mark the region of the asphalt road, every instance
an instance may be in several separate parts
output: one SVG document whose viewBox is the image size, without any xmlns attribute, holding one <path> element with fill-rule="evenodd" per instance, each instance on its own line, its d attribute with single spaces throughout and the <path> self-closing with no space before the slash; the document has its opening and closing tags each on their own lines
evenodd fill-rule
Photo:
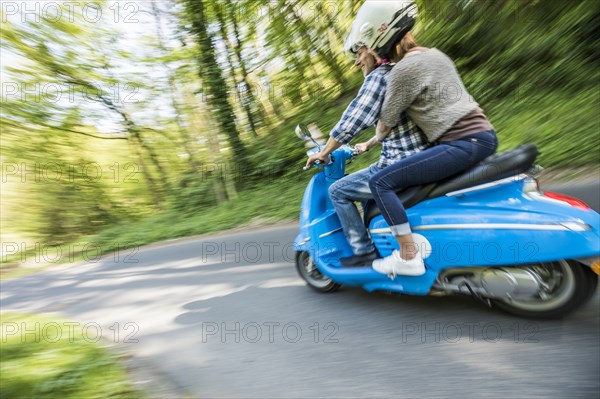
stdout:
<svg viewBox="0 0 600 399">
<path fill-rule="evenodd" d="M 60 313 L 84 326 L 85 339 L 94 340 L 100 336 L 133 354 L 138 361 L 156 368 L 180 391 L 192 397 L 213 398 L 416 397 L 497 398 L 598 398 L 600 394 L 600 332 L 599 293 L 583 308 L 561 321 L 533 321 L 512 317 L 465 297 L 417 297 L 367 293 L 359 288 L 345 287 L 333 294 L 319 294 L 306 287 L 293 268 L 293 242 L 298 226 L 288 226 L 221 236 L 185 239 L 128 251 L 74 267 L 62 267 L 1 284 L 1 309 L 7 311 Z M 598 209 L 598 186 L 588 192 L 575 188 L 560 189 L 563 193 L 577 194 Z M 15 326 L 17 333 L 36 331 L 43 338 L 52 339 L 57 332 L 43 326 Z M 61 326 L 63 335 L 68 333 L 68 326 Z"/>
</svg>

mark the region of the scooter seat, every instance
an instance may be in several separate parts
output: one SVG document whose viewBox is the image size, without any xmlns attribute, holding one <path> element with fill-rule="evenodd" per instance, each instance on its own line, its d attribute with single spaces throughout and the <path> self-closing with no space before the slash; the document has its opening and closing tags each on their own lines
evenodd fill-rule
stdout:
<svg viewBox="0 0 600 399">
<path fill-rule="evenodd" d="M 497 154 L 492 155 L 466 171 L 437 183 L 435 187 L 426 198 L 434 198 L 450 192 L 459 190 L 491 182 L 521 174 L 531 169 L 539 153 L 537 147 L 533 144 L 525 144 L 516 148 Z"/>
<path fill-rule="evenodd" d="M 518 175 L 531 169 L 539 153 L 537 147 L 533 144 L 525 144 L 516 148 L 490 156 L 471 168 L 441 181 L 421 186 L 412 186 L 397 193 L 406 210 L 424 200 L 439 197 L 448 193 Z M 381 213 L 373 200 L 369 200 L 365 207 L 364 220 L 367 225 L 372 218 Z"/>
</svg>

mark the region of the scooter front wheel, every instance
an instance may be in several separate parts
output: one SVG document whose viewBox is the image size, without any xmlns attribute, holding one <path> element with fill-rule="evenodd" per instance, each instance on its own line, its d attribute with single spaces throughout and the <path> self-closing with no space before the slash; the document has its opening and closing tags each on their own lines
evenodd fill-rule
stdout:
<svg viewBox="0 0 600 399">
<path fill-rule="evenodd" d="M 560 260 L 556 262 L 544 263 L 528 266 L 530 272 L 535 273 L 542 283 L 543 289 L 538 296 L 529 300 L 514 300 L 510 299 L 500 300 L 492 300 L 493 305 L 514 315 L 531 318 L 560 318 L 575 310 L 589 300 L 595 292 L 598 282 L 598 277 L 592 272 L 590 268 L 575 261 Z"/>
<path fill-rule="evenodd" d="M 331 279 L 323 275 L 317 267 L 313 259 L 308 252 L 302 251 L 304 252 L 297 252 L 296 257 L 296 268 L 299 274 L 308 284 L 314 290 L 321 292 L 332 292 L 337 290 L 341 285 L 335 282 Z"/>
</svg>

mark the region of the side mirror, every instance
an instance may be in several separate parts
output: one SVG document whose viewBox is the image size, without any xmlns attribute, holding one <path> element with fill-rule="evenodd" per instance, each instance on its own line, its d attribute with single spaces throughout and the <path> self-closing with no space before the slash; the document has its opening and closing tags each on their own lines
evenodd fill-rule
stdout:
<svg viewBox="0 0 600 399">
<path fill-rule="evenodd" d="M 308 140 L 312 139 L 311 133 L 307 126 L 301 123 L 296 126 L 295 131 L 296 136 L 303 140 Z"/>
</svg>

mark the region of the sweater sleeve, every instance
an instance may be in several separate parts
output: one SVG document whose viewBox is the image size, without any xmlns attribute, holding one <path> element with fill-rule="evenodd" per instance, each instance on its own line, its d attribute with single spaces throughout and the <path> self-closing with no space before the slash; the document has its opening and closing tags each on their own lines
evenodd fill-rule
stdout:
<svg viewBox="0 0 600 399">
<path fill-rule="evenodd" d="M 400 62 L 391 70 L 387 77 L 387 90 L 380 114 L 380 121 L 389 127 L 395 127 L 400 121 L 402 112 L 408 108 L 412 104 L 419 94 L 418 88 L 417 77 L 413 72 L 414 68 L 405 68 Z"/>
</svg>

